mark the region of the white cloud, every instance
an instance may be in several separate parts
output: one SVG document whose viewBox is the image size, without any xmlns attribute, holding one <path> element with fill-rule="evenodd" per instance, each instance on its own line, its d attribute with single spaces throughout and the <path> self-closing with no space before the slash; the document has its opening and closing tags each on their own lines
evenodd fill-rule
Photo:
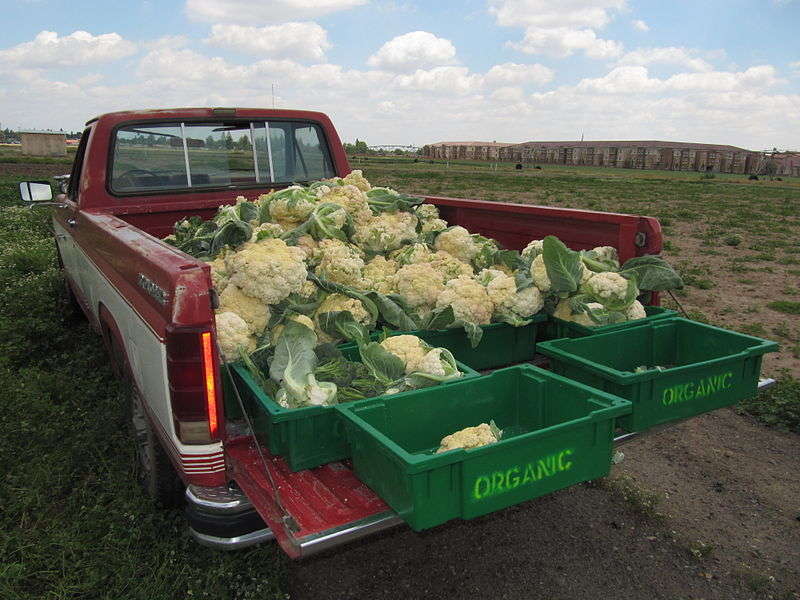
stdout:
<svg viewBox="0 0 800 600">
<path fill-rule="evenodd" d="M 650 29 L 646 22 L 642 20 L 632 20 L 631 23 L 634 28 L 635 29 L 642 32 L 646 32 Z"/>
<path fill-rule="evenodd" d="M 524 38 L 518 42 L 509 42 L 509 46 L 525 53 L 564 57 L 580 52 L 593 59 L 604 59 L 615 58 L 622 53 L 623 47 L 620 42 L 600 38 L 596 31 L 611 22 L 614 12 L 626 9 L 626 0 L 563 0 L 556 2 L 549 0 L 489 0 L 489 13 L 494 15 L 499 25 L 513 27 L 523 27 L 525 31 Z"/>
<path fill-rule="evenodd" d="M 354 8 L 366 4 L 369 0 L 271 0 L 267 1 L 235 0 L 186 0 L 185 12 L 191 20 L 215 23 L 236 23 L 250 25 L 311 19 L 335 12 Z"/>
<path fill-rule="evenodd" d="M 368 58 L 367 64 L 375 68 L 393 71 L 402 72 L 452 64 L 455 62 L 456 49 L 450 41 L 425 31 L 415 31 L 398 36 L 387 42 L 374 54 Z"/>
<path fill-rule="evenodd" d="M 289 57 L 301 60 L 323 60 L 327 49 L 331 47 L 326 30 L 316 23 L 310 22 L 290 22 L 282 24 L 258 27 L 229 24 L 213 24 L 211 35 L 205 41 L 211 45 L 258 56 Z"/>
<path fill-rule="evenodd" d="M 394 80 L 399 88 L 430 92 L 434 92 L 458 94 L 465 94 L 477 91 L 482 84 L 482 78 L 478 75 L 469 73 L 466 67 L 442 66 L 426 70 L 420 69 L 411 74 L 400 74 Z"/>
<path fill-rule="evenodd" d="M 615 68 L 603 77 L 597 78 L 589 78 L 581 80 L 577 86 L 578 91 L 612 94 L 630 94 L 648 92 L 657 92 L 664 89 L 664 81 L 649 77 L 647 68 L 642 66 L 621 66 Z"/>
<path fill-rule="evenodd" d="M 563 0 L 556 2 L 549 0 L 489 0 L 489 12 L 496 17 L 498 24 L 505 26 L 533 26 L 545 28 L 560 27 L 577 27 L 601 28 L 608 24 L 611 19 L 609 12 L 623 10 L 626 6 L 626 0 Z"/>
<path fill-rule="evenodd" d="M 790 62 L 789 65 L 790 69 L 792 70 L 794 75 L 800 75 L 800 61 Z"/>
<path fill-rule="evenodd" d="M 0 63 L 24 67 L 35 68 L 69 67 L 113 61 L 134 54 L 136 45 L 114 32 L 95 36 L 85 31 L 78 30 L 69 35 L 60 37 L 55 31 L 40 31 L 32 41 L 24 42 L 0 52 Z"/>
<path fill-rule="evenodd" d="M 499 88 L 492 92 L 490 96 L 492 100 L 495 100 L 501 102 L 511 102 L 509 103 L 521 102 L 524 98 L 524 91 L 518 87 L 507 86 Z"/>
<path fill-rule="evenodd" d="M 543 54 L 556 57 L 566 57 L 583 50 L 587 57 L 595 59 L 608 59 L 618 57 L 623 51 L 623 45 L 617 41 L 598 38 L 592 29 L 573 29 L 561 27 L 559 28 L 528 28 L 522 42 L 510 42 L 509 46 L 528 54 Z"/>
<path fill-rule="evenodd" d="M 645 66 L 618 66 L 601 78 L 589 78 L 581 80 L 575 88 L 580 91 L 610 94 L 663 93 L 682 92 L 687 93 L 700 92 L 717 93 L 751 89 L 755 90 L 767 88 L 781 82 L 776 76 L 776 69 L 770 65 L 761 65 L 739 72 L 723 72 L 719 71 L 687 73 L 680 73 L 665 79 L 651 78 Z"/>
<path fill-rule="evenodd" d="M 644 66 L 657 63 L 678 65 L 682 67 L 701 72 L 714 70 L 712 66 L 705 60 L 697 56 L 697 51 L 681 47 L 656 47 L 652 48 L 640 48 L 627 53 L 619 59 L 618 64 L 623 65 L 637 65 Z"/>
<path fill-rule="evenodd" d="M 485 76 L 485 81 L 489 84 L 519 84 L 530 83 L 541 85 L 548 83 L 554 79 L 554 71 L 546 66 L 539 64 L 522 64 L 509 62 L 492 66 Z"/>
<path fill-rule="evenodd" d="M 709 91 L 724 92 L 747 88 L 756 89 L 761 89 L 769 87 L 781 82 L 776 76 L 776 69 L 770 65 L 761 65 L 759 66 L 751 67 L 742 72 L 681 73 L 674 75 L 666 80 L 666 84 L 670 89 L 678 91 Z"/>
</svg>

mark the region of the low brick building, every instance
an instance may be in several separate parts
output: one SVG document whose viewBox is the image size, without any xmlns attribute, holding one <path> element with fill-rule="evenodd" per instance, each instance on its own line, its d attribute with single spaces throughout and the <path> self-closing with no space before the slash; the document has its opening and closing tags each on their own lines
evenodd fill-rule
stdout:
<svg viewBox="0 0 800 600">
<path fill-rule="evenodd" d="M 433 144 L 427 145 L 423 147 L 423 156 L 439 159 L 450 160 L 455 160 L 459 159 L 468 160 L 483 160 L 496 161 L 501 160 L 500 155 L 501 149 L 513 145 L 507 143 L 472 141 L 465 142 L 440 142 Z"/>
<path fill-rule="evenodd" d="M 769 159 L 775 163 L 775 175 L 796 176 L 800 177 L 800 152 L 786 151 L 788 152 L 781 152 L 773 153 Z"/>
<path fill-rule="evenodd" d="M 736 173 L 751 173 L 757 170 L 762 163 L 762 154 L 733 146 L 696 143 L 645 140 L 647 141 L 535 141 L 513 144 L 491 142 L 441 142 L 423 147 L 423 155 L 430 158 L 443 159 L 496 160 L 508 162 L 597 166 L 607 167 Z"/>
</svg>

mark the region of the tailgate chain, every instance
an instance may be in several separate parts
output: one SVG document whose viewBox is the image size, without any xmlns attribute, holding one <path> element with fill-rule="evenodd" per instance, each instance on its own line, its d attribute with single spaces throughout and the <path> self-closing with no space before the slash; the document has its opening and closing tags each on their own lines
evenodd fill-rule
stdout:
<svg viewBox="0 0 800 600">
<path fill-rule="evenodd" d="M 281 502 L 279 490 L 274 480 L 266 459 L 263 453 L 261 446 L 256 437 L 254 428 L 249 415 L 246 410 L 228 361 L 224 363 L 227 373 L 233 389 L 235 393 L 238 405 L 244 417 L 252 439 L 265 470 L 270 484 L 273 490 L 276 503 L 282 514 L 282 521 L 286 529 L 290 532 L 297 532 L 300 528 L 295 520 Z M 220 357 L 223 356 L 217 343 L 217 350 Z"/>
</svg>

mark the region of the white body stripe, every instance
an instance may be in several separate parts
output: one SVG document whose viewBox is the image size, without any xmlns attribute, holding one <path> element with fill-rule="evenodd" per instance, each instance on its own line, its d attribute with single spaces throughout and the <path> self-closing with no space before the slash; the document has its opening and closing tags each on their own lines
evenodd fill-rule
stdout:
<svg viewBox="0 0 800 600">
<path fill-rule="evenodd" d="M 169 395 L 165 345 L 110 281 L 76 243 L 71 235 L 55 222 L 56 239 L 66 269 L 83 294 L 96 318 L 101 304 L 110 312 L 119 328 L 135 380 L 150 413 L 158 422 L 171 441 L 170 447 L 165 448 L 178 462 L 187 473 L 211 473 L 224 470 L 224 459 L 221 443 L 202 445 L 182 445 L 175 434 Z"/>
</svg>

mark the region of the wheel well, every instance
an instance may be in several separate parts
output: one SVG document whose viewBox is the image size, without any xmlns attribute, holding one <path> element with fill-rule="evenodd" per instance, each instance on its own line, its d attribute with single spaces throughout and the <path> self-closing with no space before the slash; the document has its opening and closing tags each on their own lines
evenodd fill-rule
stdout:
<svg viewBox="0 0 800 600">
<path fill-rule="evenodd" d="M 98 309 L 98 319 L 100 323 L 101 336 L 112 363 L 112 366 L 117 376 L 128 381 L 133 385 L 135 385 L 132 371 L 121 332 L 109 310 L 100 302 Z"/>
</svg>

